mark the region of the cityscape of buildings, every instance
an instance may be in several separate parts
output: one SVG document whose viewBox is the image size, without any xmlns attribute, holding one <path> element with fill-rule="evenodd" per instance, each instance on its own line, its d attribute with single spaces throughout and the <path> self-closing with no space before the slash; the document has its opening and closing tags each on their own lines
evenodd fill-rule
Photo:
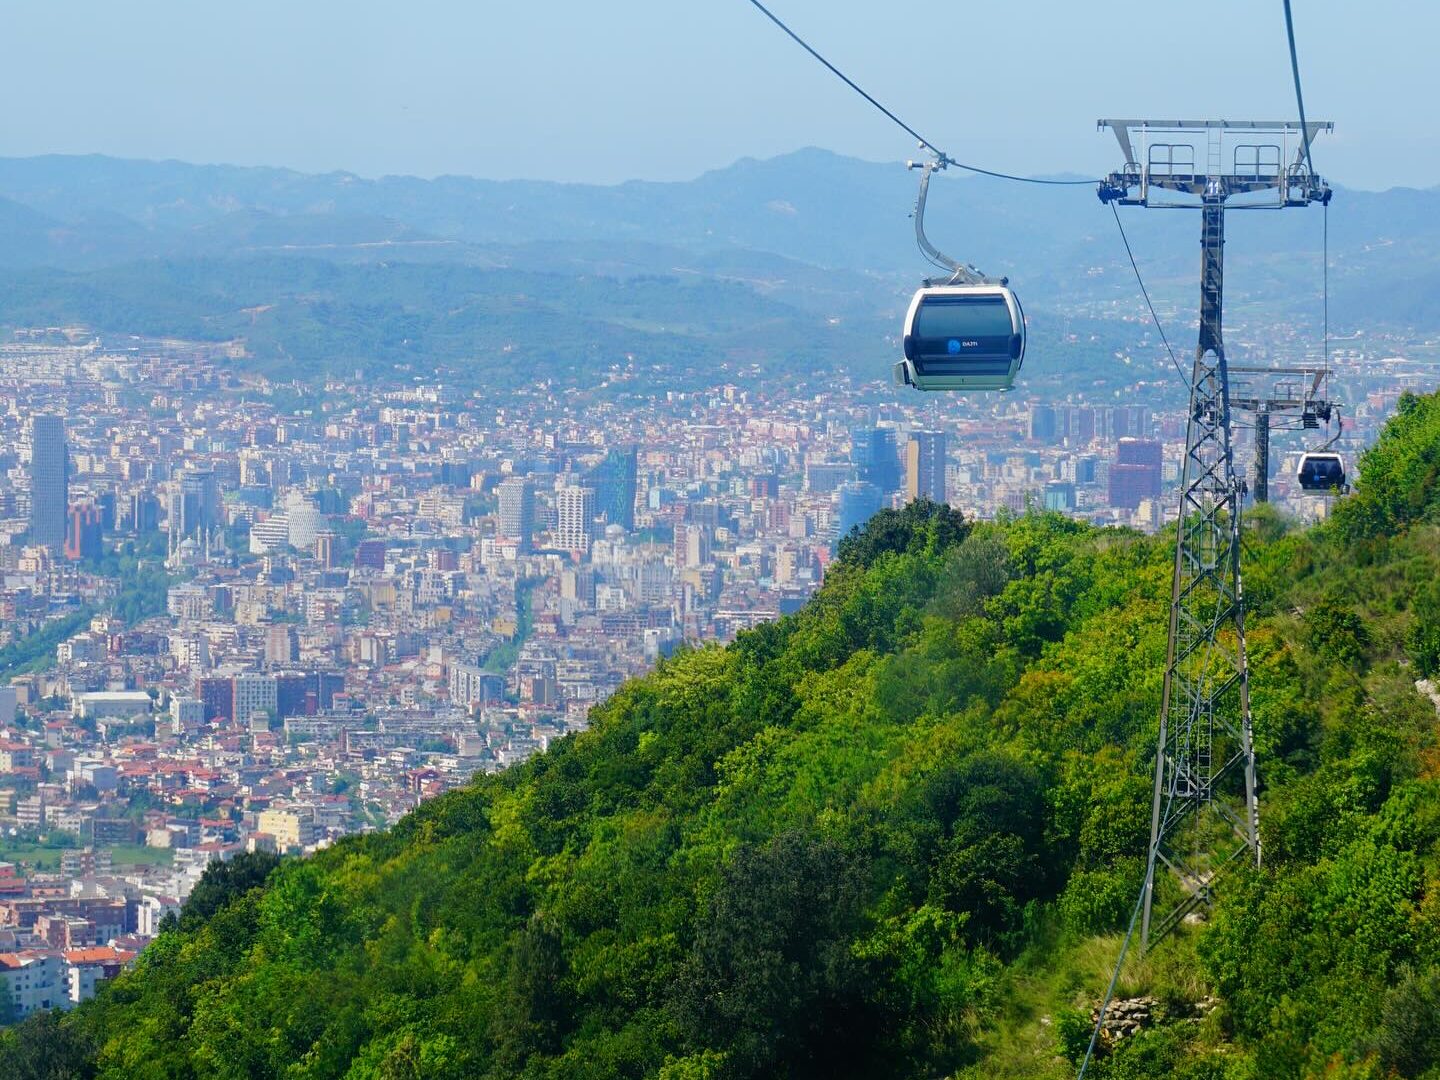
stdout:
<svg viewBox="0 0 1440 1080">
<path fill-rule="evenodd" d="M 102 342 L 80 331 L 36 330 L 0 347 L 0 971 L 17 1014 L 81 1001 L 141 951 L 213 862 L 246 851 L 309 852 L 351 832 L 387 827 L 423 800 L 523 759 L 575 730 L 623 683 L 684 643 L 720 642 L 798 608 L 820 583 L 842 537 L 879 510 L 920 499 L 948 502 L 975 519 L 1042 509 L 1153 532 L 1166 521 L 1187 418 L 1141 386 L 1129 401 L 1047 401 L 1015 395 L 940 403 L 869 383 L 783 393 L 732 381 L 686 393 L 563 395 L 543 386 L 465 393 L 435 382 L 279 384 L 243 372 L 235 346 L 173 341 Z M 1435 371 L 1393 349 L 1356 349 L 1343 355 L 1348 449 L 1365 444 L 1405 390 L 1433 386 Z M 1327 501 L 1301 495 L 1293 475 L 1303 442 L 1273 447 L 1271 499 L 1301 517 L 1323 514 Z"/>
</svg>

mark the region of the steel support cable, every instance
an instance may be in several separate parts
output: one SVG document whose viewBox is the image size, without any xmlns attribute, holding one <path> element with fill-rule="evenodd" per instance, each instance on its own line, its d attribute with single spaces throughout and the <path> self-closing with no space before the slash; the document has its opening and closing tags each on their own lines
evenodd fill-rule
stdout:
<svg viewBox="0 0 1440 1080">
<path fill-rule="evenodd" d="M 1132 939 L 1136 924 L 1145 896 L 1146 885 L 1142 883 L 1140 895 L 1133 910 L 1119 956 L 1098 1014 L 1086 1052 L 1079 1071 L 1077 1080 L 1083 1080 L 1095 1050 Z M 1156 852 L 1153 846 L 1149 857 L 1150 867 L 1153 868 Z M 1151 871 L 1147 869 L 1147 883 Z"/>
<path fill-rule="evenodd" d="M 926 252 L 918 237 L 917 236 L 916 241 L 917 250 L 919 250 L 923 258 L 933 266 L 947 273 L 953 273 L 953 269 L 938 260 Z"/>
<path fill-rule="evenodd" d="M 1113 202 L 1109 204 L 1133 271 L 1152 319 L 1175 369 L 1188 394 L 1192 390 L 1192 386 L 1170 344 L 1153 305 L 1116 207 Z"/>
<path fill-rule="evenodd" d="M 1096 180 L 1056 180 L 1025 177 L 987 169 L 957 161 L 905 122 L 846 75 L 802 38 L 759 0 L 748 0 L 751 4 L 812 57 L 885 116 L 917 141 L 921 147 L 933 153 L 940 162 L 947 166 L 952 165 L 963 170 L 1002 179 L 1025 183 L 1058 186 L 1095 185 Z"/>
<path fill-rule="evenodd" d="M 1308 169 L 1312 178 L 1315 174 L 1310 145 L 1310 134 L 1306 120 L 1301 81 L 1290 0 L 1283 0 L 1287 36 L 1302 137 L 1302 145 Z"/>
<path fill-rule="evenodd" d="M 1328 247 L 1328 201 L 1322 204 L 1323 216 L 1322 246 L 1323 314 L 1323 363 L 1325 374 L 1327 400 L 1329 395 L 1330 341 L 1328 273 L 1329 268 Z"/>
<path fill-rule="evenodd" d="M 1308 170 L 1313 181 L 1315 173 L 1311 151 L 1310 133 L 1306 118 L 1290 0 L 1283 0 L 1287 39 L 1302 137 L 1302 146 Z M 1328 398 L 1329 357 L 1328 272 L 1328 208 L 1329 202 L 1328 197 L 1322 203 L 1324 213 L 1323 238 L 1323 366 L 1326 382 L 1326 392 Z"/>
<path fill-rule="evenodd" d="M 957 161 L 951 158 L 945 157 L 946 163 L 970 172 L 992 177 L 1011 181 L 1041 185 L 1060 186 L 1076 186 L 1081 185 L 1093 187 L 1099 180 L 1062 180 L 1025 177 L 991 170 Z"/>
</svg>

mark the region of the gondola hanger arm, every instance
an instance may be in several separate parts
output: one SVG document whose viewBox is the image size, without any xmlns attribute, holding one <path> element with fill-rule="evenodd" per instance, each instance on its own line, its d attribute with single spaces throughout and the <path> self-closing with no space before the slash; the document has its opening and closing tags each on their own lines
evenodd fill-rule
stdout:
<svg viewBox="0 0 1440 1080">
<path fill-rule="evenodd" d="M 1321 451 L 1328 451 L 1332 449 L 1342 436 L 1344 432 L 1344 425 L 1343 418 L 1340 414 L 1338 406 L 1334 406 L 1337 423 L 1337 429 L 1335 435 L 1333 436 L 1318 449 Z"/>
<path fill-rule="evenodd" d="M 907 161 L 907 168 L 921 170 L 920 184 L 913 216 L 915 221 L 917 243 L 920 249 L 932 262 L 951 271 L 952 276 L 946 284 L 982 285 L 987 284 L 1007 285 L 1008 279 L 991 279 L 971 264 L 961 263 L 942 252 L 929 241 L 924 228 L 924 219 L 930 179 L 933 173 L 947 167 L 950 159 L 938 153 L 927 162 Z"/>
</svg>

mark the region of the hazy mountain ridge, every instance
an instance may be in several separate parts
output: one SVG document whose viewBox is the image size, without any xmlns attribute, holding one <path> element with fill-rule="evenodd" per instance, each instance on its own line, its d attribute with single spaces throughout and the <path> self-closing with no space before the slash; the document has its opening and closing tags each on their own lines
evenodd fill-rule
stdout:
<svg viewBox="0 0 1440 1080">
<path fill-rule="evenodd" d="M 450 177 L 365 179 L 347 173 L 305 174 L 283 169 L 122 160 L 95 156 L 0 159 L 0 196 L 63 225 L 95 228 L 95 260 L 113 242 L 117 261 L 134 257 L 139 243 L 150 256 L 228 255 L 237 240 L 274 245 L 429 240 L 481 246 L 558 242 L 639 242 L 708 251 L 742 249 L 769 252 L 816 266 L 916 275 L 926 268 L 914 249 L 910 219 L 916 176 L 899 164 L 867 162 L 811 148 L 768 160 L 747 159 L 684 182 L 633 181 L 613 186 Z M 930 208 L 933 237 L 940 246 L 991 271 L 1041 283 L 1067 280 L 1099 255 L 1113 261 L 1119 238 L 1091 188 L 1026 186 L 955 171 L 936 180 Z M 1331 247 L 1338 265 L 1357 260 L 1370 265 L 1380 251 L 1429 262 L 1440 238 L 1440 189 L 1396 189 L 1380 193 L 1339 190 L 1331 213 Z M 1321 210 L 1304 213 L 1231 215 L 1230 239 L 1238 259 L 1319 251 Z M 1158 265 L 1192 265 L 1195 228 L 1188 215 L 1124 213 L 1142 254 Z M 46 250 L 34 240 L 33 232 L 6 236 L 6 259 L 12 264 L 65 265 L 66 250 Z M 17 227 L 1 212 L 0 225 L 8 235 Z M 249 235 L 264 222 L 263 238 Z"/>
<path fill-rule="evenodd" d="M 687 182 L 592 185 L 444 177 L 430 180 L 86 157 L 0 158 L 0 321 L 14 326 L 69 321 L 109 332 L 244 336 L 259 366 L 316 372 L 423 360 L 438 364 L 507 361 L 517 344 L 575 378 L 641 353 L 674 371 L 729 362 L 860 371 L 882 377 L 908 291 L 930 269 L 915 250 L 911 212 L 917 178 L 902 165 L 859 161 L 811 149 L 764 161 L 747 159 Z M 942 248 L 995 274 L 1008 274 L 1025 299 L 1038 341 L 1059 342 L 1062 326 L 1144 311 L 1111 214 L 1088 186 L 1039 187 L 956 173 L 939 178 L 932 190 L 929 233 Z M 1338 193 L 1330 217 L 1332 327 L 1429 332 L 1440 328 L 1431 298 L 1440 284 L 1440 189 Z M 1320 318 L 1322 209 L 1229 215 L 1226 286 L 1231 326 L 1283 321 L 1315 328 Z M 1189 326 L 1196 305 L 1196 215 L 1120 211 L 1151 292 L 1167 322 Z M 311 262 L 345 266 L 322 297 L 305 291 Z M 583 320 L 570 319 L 565 300 L 575 292 L 606 293 L 616 310 L 591 302 Z M 1135 326 L 1115 323 L 1100 357 L 1136 343 Z M 635 311 L 628 281 L 654 279 L 644 295 L 654 311 Z M 485 303 L 440 304 L 464 291 Z M 744 320 L 718 313 L 739 304 Z"/>
</svg>

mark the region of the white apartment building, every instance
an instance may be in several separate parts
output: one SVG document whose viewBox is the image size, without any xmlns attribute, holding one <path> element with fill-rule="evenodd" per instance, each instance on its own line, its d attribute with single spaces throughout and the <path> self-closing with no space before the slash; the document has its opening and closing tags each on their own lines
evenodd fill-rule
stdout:
<svg viewBox="0 0 1440 1080">
<path fill-rule="evenodd" d="M 15 953 L 0 953 L 0 977 L 6 981 L 16 1018 L 23 1018 L 38 1010 L 67 1007 L 71 1004 L 66 963 L 60 953 L 47 950 L 25 950 Z"/>
<path fill-rule="evenodd" d="M 560 488 L 557 494 L 557 508 L 558 522 L 555 536 L 556 546 L 567 551 L 579 551 L 588 553 L 593 539 L 593 523 L 595 515 L 595 492 L 593 488 L 574 486 Z"/>
</svg>

